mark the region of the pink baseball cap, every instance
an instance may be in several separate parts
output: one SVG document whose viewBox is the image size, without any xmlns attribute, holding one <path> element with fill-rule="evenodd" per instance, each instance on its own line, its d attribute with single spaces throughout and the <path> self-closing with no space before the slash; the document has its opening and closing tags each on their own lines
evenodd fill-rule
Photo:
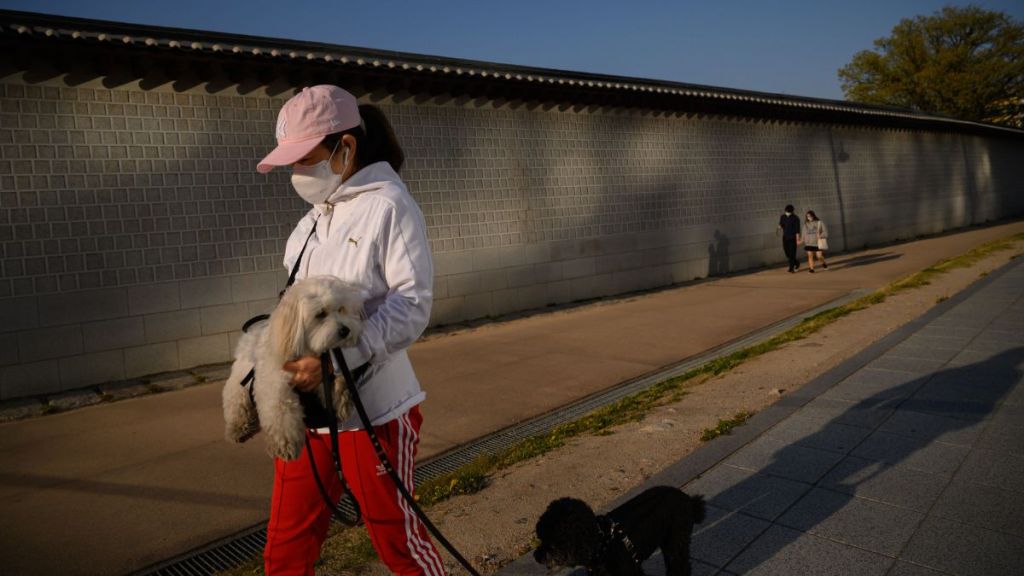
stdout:
<svg viewBox="0 0 1024 576">
<path fill-rule="evenodd" d="M 336 86 L 330 85 L 319 85 L 305 88 L 286 102 L 279 113 L 276 128 L 277 147 L 258 163 L 257 172 L 267 173 L 275 167 L 290 165 L 301 159 L 313 149 L 327 135 L 344 131 L 360 125 L 361 120 L 356 99 L 352 94 Z"/>
</svg>

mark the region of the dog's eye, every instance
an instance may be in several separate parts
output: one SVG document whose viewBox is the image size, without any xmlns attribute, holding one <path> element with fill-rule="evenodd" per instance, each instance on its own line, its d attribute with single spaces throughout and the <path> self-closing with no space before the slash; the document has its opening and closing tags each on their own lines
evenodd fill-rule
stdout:
<svg viewBox="0 0 1024 576">
<path fill-rule="evenodd" d="M 322 310 L 316 314 L 315 318 L 319 320 L 323 320 L 327 317 L 327 313 L 326 310 Z"/>
</svg>

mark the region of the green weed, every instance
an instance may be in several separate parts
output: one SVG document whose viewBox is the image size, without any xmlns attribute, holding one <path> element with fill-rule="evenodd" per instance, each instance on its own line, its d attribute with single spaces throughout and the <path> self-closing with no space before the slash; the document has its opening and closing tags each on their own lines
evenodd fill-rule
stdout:
<svg viewBox="0 0 1024 576">
<path fill-rule="evenodd" d="M 726 420 L 720 420 L 716 428 L 704 429 L 701 436 L 700 440 L 706 442 L 723 435 L 730 435 L 733 429 L 745 423 L 753 414 L 749 412 L 744 411 L 736 414 L 733 418 Z"/>
</svg>

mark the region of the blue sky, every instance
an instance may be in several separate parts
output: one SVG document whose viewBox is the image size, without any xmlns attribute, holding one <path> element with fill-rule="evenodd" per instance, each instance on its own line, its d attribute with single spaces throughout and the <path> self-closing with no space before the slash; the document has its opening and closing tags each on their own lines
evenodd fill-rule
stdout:
<svg viewBox="0 0 1024 576">
<path fill-rule="evenodd" d="M 544 0 L 491 1 L 427 0 L 423 1 L 273 0 L 0 0 L 0 8 L 109 20 L 310 41 L 540 67 L 656 79 L 825 98 L 843 99 L 836 72 L 859 50 L 871 48 L 873 40 L 888 35 L 900 19 L 933 12 L 948 4 L 964 6 L 970 2 L 915 0 L 789 0 L 686 0 L 668 1 Z M 972 2 L 986 9 L 1006 12 L 1024 22 L 1024 0 L 995 0 Z"/>
</svg>

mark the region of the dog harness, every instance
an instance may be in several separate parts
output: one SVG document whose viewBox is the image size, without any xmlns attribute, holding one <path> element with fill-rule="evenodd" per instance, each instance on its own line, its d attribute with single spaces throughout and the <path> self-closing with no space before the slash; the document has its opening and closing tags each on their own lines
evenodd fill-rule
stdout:
<svg viewBox="0 0 1024 576">
<path fill-rule="evenodd" d="M 291 270 L 284 289 L 279 294 L 279 299 L 283 294 L 294 283 L 298 272 L 302 257 L 311 238 L 316 231 L 316 224 L 315 220 L 312 229 L 306 239 L 296 261 Z M 241 381 L 240 385 L 247 390 L 251 402 L 255 403 L 253 384 L 255 375 L 255 369 L 253 367 Z M 269 319 L 269 314 L 261 314 L 251 318 L 244 323 L 242 329 L 243 333 L 247 332 L 250 327 L 255 324 Z"/>
<path fill-rule="evenodd" d="M 606 556 L 611 546 L 617 542 L 621 543 L 623 547 L 638 568 L 642 566 L 642 560 L 639 556 L 634 545 L 628 536 L 617 523 L 607 516 L 598 516 L 598 526 L 603 538 L 602 545 L 595 556 L 595 561 L 599 561 Z"/>
</svg>

